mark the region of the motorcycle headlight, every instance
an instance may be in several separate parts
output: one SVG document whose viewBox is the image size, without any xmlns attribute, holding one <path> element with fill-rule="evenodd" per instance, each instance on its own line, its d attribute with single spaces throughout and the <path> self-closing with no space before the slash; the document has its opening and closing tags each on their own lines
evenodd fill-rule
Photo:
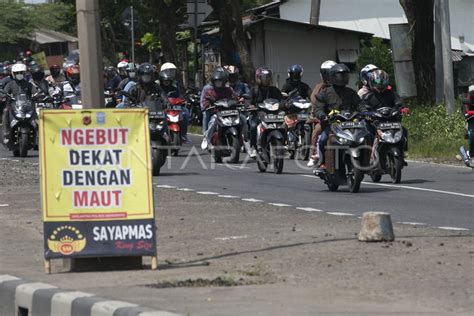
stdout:
<svg viewBox="0 0 474 316">
<path fill-rule="evenodd" d="M 350 140 L 340 137 L 339 136 L 338 141 L 341 145 L 345 145 L 349 143 L 350 141 Z"/>
<path fill-rule="evenodd" d="M 359 139 L 359 143 L 363 143 L 365 141 L 365 137 L 360 137 Z"/>
<path fill-rule="evenodd" d="M 178 123 L 179 121 L 179 116 L 169 116 L 169 121 L 173 123 Z"/>
<path fill-rule="evenodd" d="M 27 118 L 31 118 L 31 113 L 26 113 L 25 116 Z"/>
<path fill-rule="evenodd" d="M 157 123 L 155 122 L 150 122 L 149 125 L 150 130 L 154 131 L 155 130 L 157 129 Z"/>
<path fill-rule="evenodd" d="M 395 143 L 394 137 L 393 137 L 391 133 L 387 132 L 382 134 L 382 140 L 388 143 Z"/>
<path fill-rule="evenodd" d="M 230 117 L 224 117 L 226 118 L 222 118 L 222 124 L 226 126 L 232 126 L 234 122 L 234 120 Z"/>
<path fill-rule="evenodd" d="M 402 139 L 403 135 L 402 131 L 397 131 L 394 136 L 394 142 L 396 143 L 400 141 Z"/>
</svg>

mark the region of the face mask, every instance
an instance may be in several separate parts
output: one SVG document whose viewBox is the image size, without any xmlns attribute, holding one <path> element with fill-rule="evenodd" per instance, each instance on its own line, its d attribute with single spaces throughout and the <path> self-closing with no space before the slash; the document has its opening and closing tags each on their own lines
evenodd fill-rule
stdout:
<svg viewBox="0 0 474 316">
<path fill-rule="evenodd" d="M 15 77 L 16 80 L 23 80 L 24 78 L 24 74 L 23 74 L 19 73 L 21 74 L 16 74 Z"/>
<path fill-rule="evenodd" d="M 136 72 L 129 72 L 129 78 L 135 78 L 136 76 Z"/>
<path fill-rule="evenodd" d="M 141 78 L 142 82 L 147 83 L 151 82 L 152 78 L 152 76 L 150 75 L 143 75 Z"/>
<path fill-rule="evenodd" d="M 222 88 L 223 86 L 223 82 L 219 80 L 218 80 L 214 82 L 215 87 L 218 88 Z"/>
</svg>

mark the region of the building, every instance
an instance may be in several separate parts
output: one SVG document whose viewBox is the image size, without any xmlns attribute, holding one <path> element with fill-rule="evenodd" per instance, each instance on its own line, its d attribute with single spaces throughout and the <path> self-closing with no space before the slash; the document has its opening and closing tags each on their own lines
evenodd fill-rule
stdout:
<svg viewBox="0 0 474 316">
<path fill-rule="evenodd" d="M 44 52 L 46 59 L 48 65 L 56 64 L 63 65 L 64 57 L 69 55 L 69 53 L 73 51 L 78 49 L 78 38 L 62 33 L 50 30 L 46 30 L 42 29 L 34 32 L 32 38 L 32 50 L 36 52 Z"/>
</svg>

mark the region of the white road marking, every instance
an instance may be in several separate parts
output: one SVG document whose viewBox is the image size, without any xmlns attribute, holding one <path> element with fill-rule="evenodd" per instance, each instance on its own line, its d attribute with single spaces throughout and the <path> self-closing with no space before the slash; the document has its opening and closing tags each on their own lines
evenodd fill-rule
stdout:
<svg viewBox="0 0 474 316">
<path fill-rule="evenodd" d="M 175 189 L 176 187 L 175 186 L 165 185 L 157 185 L 158 188 L 162 188 Z"/>
<path fill-rule="evenodd" d="M 446 230 L 461 231 L 469 231 L 469 229 L 456 227 L 438 227 L 439 229 Z"/>
<path fill-rule="evenodd" d="M 227 195 L 219 195 L 218 197 L 230 199 L 240 199 L 240 198 L 239 196 Z"/>
<path fill-rule="evenodd" d="M 225 241 L 229 240 L 244 239 L 249 237 L 246 235 L 242 236 L 236 236 L 220 237 L 214 239 L 216 240 L 218 240 Z"/>
<path fill-rule="evenodd" d="M 206 195 L 219 195 L 219 193 L 215 192 L 202 191 L 200 192 L 196 192 L 197 194 Z"/>
<path fill-rule="evenodd" d="M 281 203 L 267 203 L 270 205 L 278 207 L 292 207 L 292 205 Z"/>
<path fill-rule="evenodd" d="M 372 185 L 386 187 L 392 187 L 406 189 L 422 191 L 445 194 L 459 196 L 465 197 L 474 198 L 474 195 L 467 194 L 454 192 L 446 191 L 431 189 L 415 187 L 400 185 L 395 185 L 378 183 L 364 182 L 361 183 L 368 185 Z"/>
<path fill-rule="evenodd" d="M 240 165 L 240 166 L 238 165 L 234 165 L 218 163 L 218 164 L 215 165 L 220 166 L 227 167 L 232 170 L 247 169 L 251 169 L 251 167 L 248 167 Z"/>
<path fill-rule="evenodd" d="M 177 188 L 178 191 L 190 192 L 194 191 L 194 189 L 186 188 Z"/>
<path fill-rule="evenodd" d="M 350 213 L 336 212 L 327 212 L 327 214 L 337 216 L 353 216 L 355 215 Z"/>
<path fill-rule="evenodd" d="M 312 175 L 299 175 L 302 177 L 312 178 L 316 178 L 316 176 Z"/>
<path fill-rule="evenodd" d="M 296 209 L 308 212 L 325 212 L 322 210 L 313 208 L 305 207 L 297 207 Z"/>
<path fill-rule="evenodd" d="M 7 207 L 10 205 L 8 204 L 0 204 L 0 207 Z"/>
<path fill-rule="evenodd" d="M 261 202 L 265 202 L 262 200 L 260 200 L 252 198 L 245 198 L 241 200 L 243 201 L 256 203 Z"/>
<path fill-rule="evenodd" d="M 416 226 L 423 226 L 427 225 L 426 223 L 414 222 L 397 222 L 397 224 L 411 225 Z"/>
</svg>

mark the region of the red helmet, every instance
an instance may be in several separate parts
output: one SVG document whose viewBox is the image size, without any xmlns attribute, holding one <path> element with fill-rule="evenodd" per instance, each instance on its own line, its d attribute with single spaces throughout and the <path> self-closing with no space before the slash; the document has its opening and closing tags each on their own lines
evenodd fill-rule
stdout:
<svg viewBox="0 0 474 316">
<path fill-rule="evenodd" d="M 66 70 L 66 75 L 68 79 L 74 82 L 78 83 L 80 80 L 80 69 L 79 65 L 70 65 Z"/>
<path fill-rule="evenodd" d="M 58 64 L 54 64 L 50 66 L 49 69 L 51 72 L 56 71 L 60 71 L 61 69 L 61 68 Z"/>
</svg>

